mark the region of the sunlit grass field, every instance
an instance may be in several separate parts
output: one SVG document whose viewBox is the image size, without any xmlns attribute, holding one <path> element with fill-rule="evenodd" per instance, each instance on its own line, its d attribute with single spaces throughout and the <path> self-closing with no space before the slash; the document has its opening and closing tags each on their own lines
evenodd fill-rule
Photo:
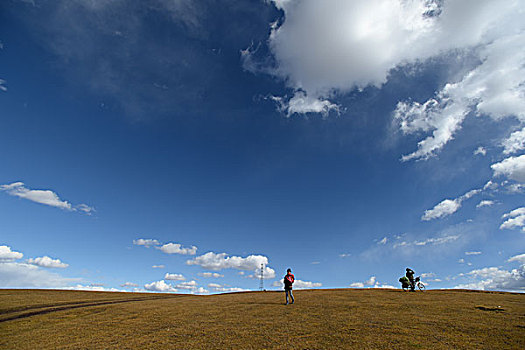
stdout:
<svg viewBox="0 0 525 350">
<path fill-rule="evenodd" d="M 6 349 L 284 349 L 403 349 L 407 348 L 434 349 L 525 349 L 525 294 L 444 290 L 409 293 L 399 290 L 335 289 L 295 291 L 296 304 L 285 306 L 283 292 L 250 292 L 205 296 L 141 293 L 121 293 L 39 290 L 0 290 L 0 349 Z"/>
</svg>

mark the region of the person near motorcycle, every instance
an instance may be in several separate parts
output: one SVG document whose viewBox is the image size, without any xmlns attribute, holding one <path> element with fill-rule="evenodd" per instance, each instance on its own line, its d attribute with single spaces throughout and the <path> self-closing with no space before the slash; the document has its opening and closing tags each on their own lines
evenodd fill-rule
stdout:
<svg viewBox="0 0 525 350">
<path fill-rule="evenodd" d="M 407 267 L 406 270 L 406 276 L 409 280 L 410 281 L 410 285 L 411 291 L 415 291 L 415 283 L 414 276 L 415 272 L 411 269 Z"/>
</svg>

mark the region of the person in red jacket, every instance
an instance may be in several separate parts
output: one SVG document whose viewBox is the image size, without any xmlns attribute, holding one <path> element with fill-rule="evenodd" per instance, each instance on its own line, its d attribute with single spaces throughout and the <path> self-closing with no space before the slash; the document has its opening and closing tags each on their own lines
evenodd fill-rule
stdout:
<svg viewBox="0 0 525 350">
<path fill-rule="evenodd" d="M 289 295 L 291 299 L 291 304 L 295 303 L 294 302 L 294 298 L 292 292 L 292 286 L 294 282 L 294 276 L 291 272 L 290 268 L 287 269 L 287 274 L 284 278 L 284 286 L 286 298 L 286 305 L 289 304 Z"/>
</svg>

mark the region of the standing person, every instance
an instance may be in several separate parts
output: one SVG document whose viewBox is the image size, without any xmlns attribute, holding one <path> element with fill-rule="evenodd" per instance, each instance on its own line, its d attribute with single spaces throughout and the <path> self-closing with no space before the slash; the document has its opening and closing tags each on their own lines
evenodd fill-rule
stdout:
<svg viewBox="0 0 525 350">
<path fill-rule="evenodd" d="M 284 278 L 284 286 L 286 298 L 286 305 L 289 304 L 289 295 L 291 299 L 291 304 L 295 303 L 294 302 L 294 298 L 292 292 L 292 286 L 294 282 L 294 276 L 291 272 L 291 271 L 290 267 L 289 269 L 288 267 L 286 276 Z"/>
<path fill-rule="evenodd" d="M 414 276 L 415 272 L 411 269 L 407 267 L 406 270 L 406 276 L 409 280 L 410 281 L 410 285 L 411 291 L 415 291 L 415 283 Z"/>
</svg>

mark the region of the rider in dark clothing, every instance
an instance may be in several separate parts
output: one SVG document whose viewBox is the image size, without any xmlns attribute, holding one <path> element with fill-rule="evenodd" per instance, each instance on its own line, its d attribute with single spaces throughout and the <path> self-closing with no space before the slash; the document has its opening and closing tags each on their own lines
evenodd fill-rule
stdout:
<svg viewBox="0 0 525 350">
<path fill-rule="evenodd" d="M 406 268 L 406 276 L 409 280 L 410 281 L 410 285 L 411 291 L 415 291 L 415 283 L 414 276 L 415 272 L 411 269 L 410 268 Z"/>
</svg>

